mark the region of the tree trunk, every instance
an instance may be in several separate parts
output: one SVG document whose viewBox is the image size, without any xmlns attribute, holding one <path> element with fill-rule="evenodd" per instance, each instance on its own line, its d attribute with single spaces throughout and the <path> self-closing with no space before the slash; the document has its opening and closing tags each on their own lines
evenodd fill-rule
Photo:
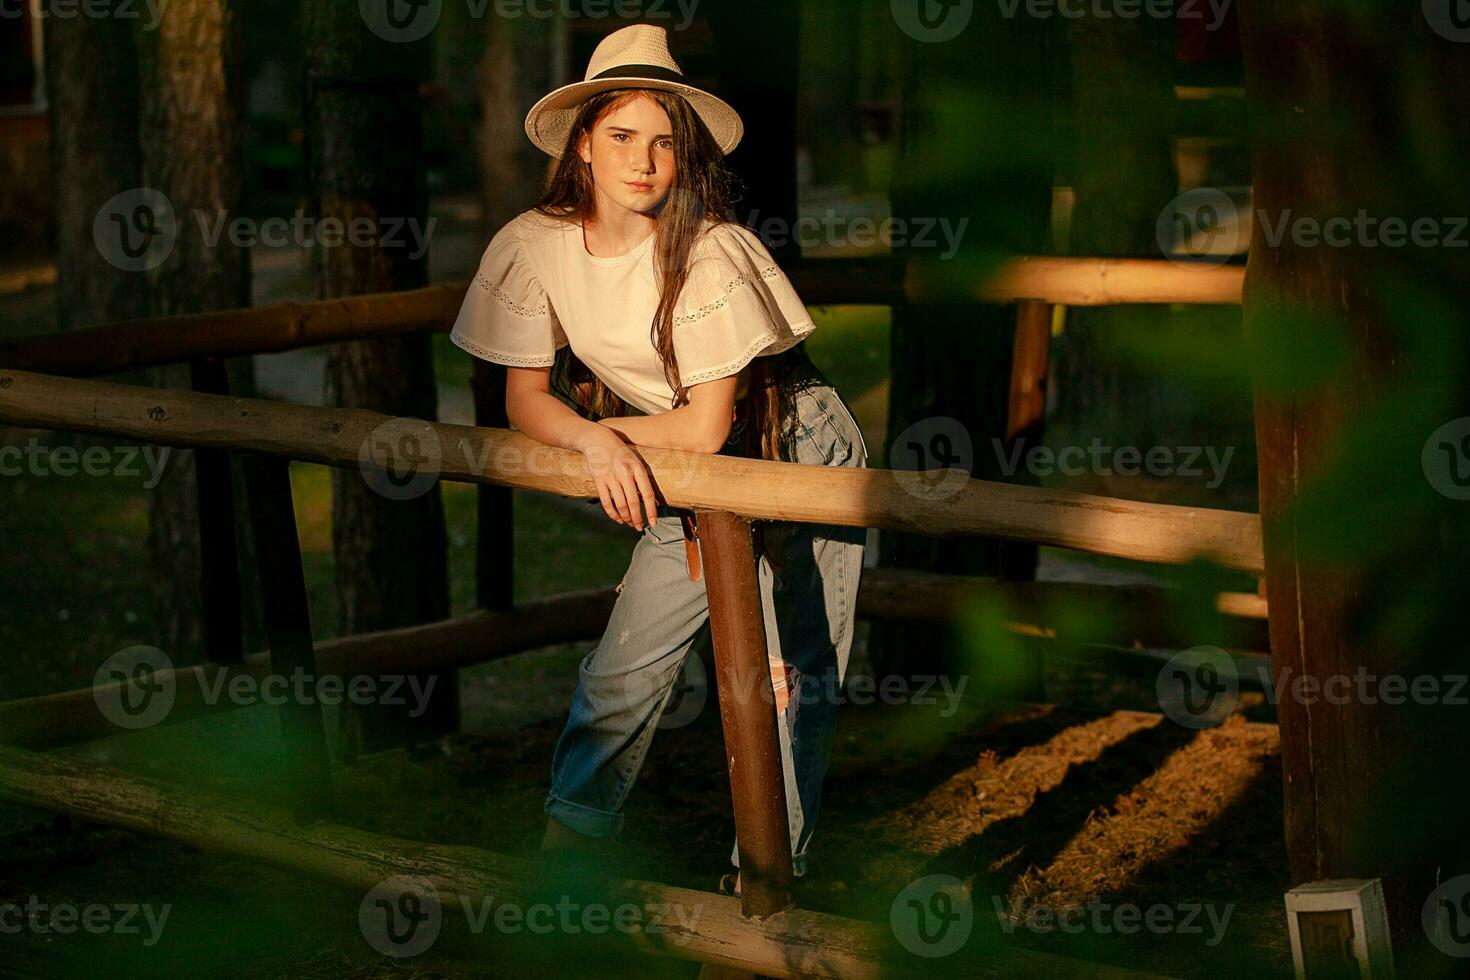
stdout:
<svg viewBox="0 0 1470 980">
<path fill-rule="evenodd" d="M 1052 47 L 1047 20 L 1002 17 L 1000 10 L 976 5 L 971 23 L 953 39 L 929 43 L 906 39 L 900 154 L 891 195 L 894 217 L 907 223 L 910 241 L 894 243 L 897 256 L 944 262 L 959 275 L 980 278 L 986 271 L 981 258 L 987 251 L 1039 254 L 1047 241 L 1052 187 L 1050 68 Z M 1005 440 L 1016 308 L 965 304 L 896 305 L 892 321 L 888 459 L 890 468 L 922 470 L 955 465 L 982 479 L 1002 479 L 1003 454 L 997 455 L 992 440 Z M 878 675 L 953 673 L 960 665 L 958 638 L 949 628 L 875 625 L 870 635 L 870 655 Z M 959 540 L 886 532 L 881 537 L 881 565 L 977 575 L 996 575 L 1001 566 L 999 542 L 991 540 Z M 945 228 L 959 241 L 956 253 L 949 256 Z"/>
<path fill-rule="evenodd" d="M 162 316 L 250 306 L 248 254 L 225 234 L 214 240 L 212 232 L 240 215 L 243 94 L 239 61 L 238 12 L 230 0 L 189 0 L 174 4 L 153 29 L 136 29 L 143 196 L 137 201 L 165 231 L 172 224 L 173 245 L 148 256 L 141 271 L 147 282 L 148 316 Z M 246 601 L 232 584 L 233 596 L 201 596 L 200 502 L 194 452 L 170 452 L 161 481 L 150 495 L 148 548 L 151 580 L 159 584 L 155 599 L 159 635 L 166 651 L 184 663 L 201 653 L 229 659 L 241 653 L 239 607 L 243 600 L 251 610 L 252 631 L 259 636 L 254 588 Z M 254 395 L 252 360 L 238 357 L 224 363 L 232 393 L 246 397 Z M 147 376 L 155 386 L 191 388 L 190 365 L 179 364 L 150 369 Z M 247 542 L 242 483 L 236 473 L 226 521 L 233 515 L 236 542 Z M 206 637 L 206 600 L 224 602 L 230 635 Z M 232 583 L 249 582 L 254 568 L 246 544 L 246 575 L 237 567 L 210 570 Z M 235 560 L 228 549 L 214 561 Z M 216 533 L 229 535 L 228 524 Z"/>
<path fill-rule="evenodd" d="M 793 232 L 798 214 L 798 194 L 796 166 L 800 36 L 799 0 L 718 0 L 708 8 L 719 70 L 719 95 L 741 110 L 745 131 L 740 145 L 728 158 L 730 167 L 740 179 L 744 194 L 735 208 L 735 219 L 759 232 L 766 219 L 775 218 L 783 222 L 786 231 L 766 243 L 777 262 L 789 262 L 801 258 L 801 246 Z"/>
<path fill-rule="evenodd" d="M 94 240 L 94 219 L 105 202 L 140 185 L 141 162 L 138 138 L 137 67 L 130 22 L 116 18 L 74 17 L 47 19 L 44 32 L 45 61 L 57 221 L 57 327 L 63 331 L 104 323 L 143 318 L 147 313 L 147 293 L 143 279 L 137 273 L 120 267 Z"/>
<path fill-rule="evenodd" d="M 1437 35 L 1416 2 L 1347 11 L 1323 0 L 1291 5 L 1249 4 L 1241 12 L 1254 157 L 1255 226 L 1244 293 L 1247 340 L 1256 357 L 1255 393 L 1272 651 L 1278 683 L 1311 677 L 1321 696 L 1280 698 L 1287 841 L 1293 883 L 1333 878 L 1383 878 L 1401 977 L 1449 975 L 1453 959 L 1423 948 L 1422 909 L 1443 911 L 1435 886 L 1460 887 L 1442 902 L 1460 935 L 1470 923 L 1460 902 L 1469 865 L 1456 765 L 1447 758 L 1467 741 L 1466 710 L 1445 700 L 1448 676 L 1463 675 L 1463 558 L 1469 540 L 1463 491 L 1470 327 L 1464 248 L 1451 241 L 1453 217 L 1470 214 L 1462 165 L 1470 147 L 1461 107 L 1444 93 L 1464 92 L 1470 76 L 1466 47 Z M 1432 702 L 1354 679 L 1346 697 L 1328 698 L 1327 678 L 1441 679 L 1440 698 Z M 1382 223 L 1318 237 L 1289 230 L 1274 244 L 1262 233 L 1284 221 L 1355 219 L 1360 213 Z M 1435 245 L 1389 244 L 1388 219 L 1434 224 Z"/>
<path fill-rule="evenodd" d="M 477 142 L 480 165 L 480 241 L 485 244 L 512 218 L 538 201 L 548 158 L 524 138 L 522 108 L 547 91 L 550 35 L 546 21 L 492 17 L 485 20 L 485 48 L 480 67 L 480 127 Z M 488 609 L 509 609 L 512 603 L 515 571 L 513 494 L 509 487 L 484 486 L 477 489 L 476 593 L 478 606 Z M 475 358 L 471 366 L 476 426 L 510 428 L 505 412 L 506 368 Z"/>
<path fill-rule="evenodd" d="M 318 295 L 323 298 L 420 287 L 427 283 L 427 194 L 424 170 L 420 82 L 427 74 L 429 47 L 423 40 L 403 43 L 386 40 L 369 30 L 356 5 L 330 0 L 309 0 L 304 7 L 308 183 L 315 219 L 372 229 L 372 244 L 324 237 L 313 252 Z M 440 489 L 430 473 L 390 469 L 332 473 L 333 538 L 339 632 L 349 634 L 412 625 L 447 617 L 449 610 L 446 533 Z M 438 411 L 429 335 L 340 343 L 330 348 L 326 370 L 326 403 L 433 420 Z M 458 681 L 453 673 L 418 679 L 432 690 L 429 706 L 418 719 L 408 716 L 413 704 L 344 706 L 338 747 L 346 757 L 456 730 L 458 723 Z M 380 465 L 400 451 L 412 459 L 423 447 L 372 444 L 364 447 Z"/>
<path fill-rule="evenodd" d="M 1170 144 L 1175 99 L 1172 86 L 1173 22 L 1149 17 L 1126 19 L 1086 16 L 1068 22 L 1073 120 L 1073 206 L 1069 251 L 1077 256 L 1159 257 L 1155 228 L 1160 209 L 1175 195 L 1176 179 Z M 1121 439 L 1146 446 L 1160 415 L 1165 379 L 1138 369 L 1117 355 L 1116 333 L 1123 323 L 1144 324 L 1150 329 L 1164 329 L 1169 312 L 1166 306 L 1069 309 L 1065 329 L 1057 346 L 1057 423 L 1069 444 L 1087 445 L 1094 435 L 1110 443 Z"/>
</svg>

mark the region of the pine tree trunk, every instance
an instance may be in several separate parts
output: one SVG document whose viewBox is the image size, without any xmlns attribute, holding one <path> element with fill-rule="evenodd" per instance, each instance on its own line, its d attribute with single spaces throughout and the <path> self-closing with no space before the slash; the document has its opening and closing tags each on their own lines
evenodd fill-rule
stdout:
<svg viewBox="0 0 1470 980">
<path fill-rule="evenodd" d="M 1273 668 L 1287 691 L 1310 679 L 1314 695 L 1279 698 L 1287 847 L 1293 884 L 1335 878 L 1382 878 L 1400 976 L 1455 976 L 1452 958 L 1424 947 L 1427 927 L 1444 912 L 1448 954 L 1470 927 L 1463 898 L 1470 857 L 1464 831 L 1457 752 L 1470 737 L 1466 709 L 1446 700 L 1450 677 L 1464 676 L 1464 557 L 1470 546 L 1470 520 L 1463 497 L 1470 408 L 1470 283 L 1465 274 L 1464 222 L 1470 206 L 1462 164 L 1470 150 L 1459 93 L 1470 83 L 1470 60 L 1447 19 L 1436 28 L 1415 2 L 1375 6 L 1345 14 L 1336 4 L 1313 0 L 1294 5 L 1248 4 L 1240 11 L 1253 149 L 1255 225 L 1247 272 L 1244 312 L 1248 346 L 1261 355 L 1255 393 Z M 1345 696 L 1328 685 L 1339 674 L 1351 679 Z M 1294 223 L 1275 243 L 1262 230 Z M 1319 223 L 1316 236 L 1302 229 L 1304 219 Z M 1406 689 L 1395 695 L 1388 678 L 1397 677 Z"/>
<path fill-rule="evenodd" d="M 1051 48 L 1045 20 L 1003 18 L 997 10 L 976 5 L 971 23 L 955 39 L 935 43 L 907 42 L 902 105 L 902 138 L 892 197 L 894 217 L 908 222 L 913 241 L 894 252 L 900 257 L 954 264 L 976 278 L 983 272 L 975 257 L 989 249 L 1036 254 L 1045 247 L 1050 211 L 1053 168 L 1050 157 L 1051 101 L 1048 85 Z M 894 309 L 890 344 L 892 371 L 888 429 L 889 467 L 958 465 L 980 479 L 1002 479 L 1002 459 L 992 441 L 1006 437 L 1009 378 L 1016 319 L 1015 307 L 962 304 L 901 305 Z M 870 635 L 870 656 L 878 676 L 953 673 L 961 663 L 958 639 L 949 628 L 874 623 Z M 976 575 L 996 575 L 1000 568 L 1000 544 L 994 540 L 881 533 L 881 565 Z M 959 234 L 959 251 L 947 260 L 943 224 Z M 946 417 L 964 429 L 965 440 L 947 440 Z M 938 448 L 955 455 L 949 459 L 931 458 Z M 915 461 L 911 445 L 923 446 Z"/>
<path fill-rule="evenodd" d="M 140 274 L 119 267 L 94 241 L 94 219 L 105 202 L 141 184 L 141 162 L 138 136 L 137 65 L 130 23 L 116 18 L 73 17 L 48 19 L 43 33 L 57 221 L 58 307 L 57 327 L 62 331 L 147 316 L 147 287 Z"/>
<path fill-rule="evenodd" d="M 356 5 L 330 0 L 308 0 L 303 9 L 307 62 L 306 99 L 309 187 L 315 219 L 339 219 L 344 229 L 364 220 L 373 231 L 374 245 L 341 244 L 315 248 L 314 273 L 321 298 L 421 287 L 427 283 L 426 233 L 427 207 L 420 94 L 429 48 L 426 42 L 394 43 L 370 32 Z M 376 489 L 365 473 L 332 471 L 332 530 L 340 632 L 347 635 L 444 619 L 449 613 L 447 547 L 442 500 L 437 481 L 404 494 L 400 488 Z M 429 335 L 420 335 L 332 345 L 326 368 L 326 402 L 331 405 L 362 408 L 397 416 L 437 418 L 437 400 Z M 458 723 L 458 678 L 448 674 L 418 678 L 432 692 L 427 708 L 416 718 L 409 715 L 419 707 L 412 703 L 344 706 L 338 747 L 346 757 L 456 730 Z M 389 237 L 395 223 L 403 223 L 396 236 Z"/>
<path fill-rule="evenodd" d="M 1072 147 L 1074 201 L 1069 249 L 1075 256 L 1160 257 L 1155 224 L 1161 209 L 1175 194 L 1176 180 L 1169 139 L 1175 101 L 1172 87 L 1173 23 L 1147 17 L 1132 19 L 1084 17 L 1070 21 L 1067 28 L 1075 141 Z M 1137 369 L 1116 354 L 1118 328 L 1124 321 L 1164 329 L 1168 311 L 1164 306 L 1077 308 L 1068 310 L 1066 328 L 1056 346 L 1058 424 L 1069 444 L 1087 445 L 1094 435 L 1109 443 L 1122 439 L 1145 446 L 1160 414 L 1162 379 Z"/>
<path fill-rule="evenodd" d="M 243 93 L 239 58 L 238 13 L 231 0 L 178 0 L 151 30 L 136 29 L 142 186 L 167 203 L 177 235 L 165 258 L 139 275 L 140 287 L 146 275 L 149 316 L 162 316 L 250 306 L 249 255 L 225 234 L 214 240 L 209 230 L 240 215 Z M 151 580 L 159 584 L 155 600 L 159 634 L 165 650 L 182 663 L 217 652 L 204 650 L 204 612 L 201 600 L 199 502 L 194 451 L 171 451 L 162 478 L 149 497 L 149 559 Z M 234 570 L 248 596 L 234 598 L 252 611 L 247 621 L 256 623 L 252 562 L 240 478 L 234 477 L 235 533 L 245 568 Z M 248 397 L 255 393 L 252 360 L 238 357 L 225 363 L 232 393 Z M 191 387 L 190 367 L 181 363 L 148 370 L 151 383 L 166 387 Z M 243 637 L 226 638 L 238 654 Z M 155 221 L 167 222 L 165 214 L 155 214 Z"/>
</svg>

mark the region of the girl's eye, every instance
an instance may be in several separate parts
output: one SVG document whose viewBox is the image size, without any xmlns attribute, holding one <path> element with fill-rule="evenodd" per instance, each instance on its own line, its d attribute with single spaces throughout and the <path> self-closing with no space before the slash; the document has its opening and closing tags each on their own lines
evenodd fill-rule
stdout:
<svg viewBox="0 0 1470 980">
<path fill-rule="evenodd" d="M 672 140 L 664 140 L 659 143 L 665 148 L 672 150 L 673 146 Z"/>
</svg>

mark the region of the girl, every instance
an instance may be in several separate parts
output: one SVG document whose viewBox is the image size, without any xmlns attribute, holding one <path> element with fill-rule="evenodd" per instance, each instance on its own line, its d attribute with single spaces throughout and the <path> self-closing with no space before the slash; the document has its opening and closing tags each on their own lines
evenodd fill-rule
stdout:
<svg viewBox="0 0 1470 980">
<path fill-rule="evenodd" d="M 491 241 L 450 336 L 475 356 L 508 366 L 506 409 L 511 425 L 540 442 L 584 453 L 603 509 L 611 519 L 641 532 L 604 637 L 582 662 L 568 722 L 554 751 L 545 848 L 573 845 L 618 834 L 623 804 L 709 610 L 695 548 L 685 548 L 690 512 L 656 505 L 653 483 L 635 445 L 835 466 L 866 466 L 867 450 L 853 416 L 798 343 L 815 328 L 801 301 L 758 237 L 730 219 L 729 180 L 723 160 L 744 134 L 739 116 L 722 100 L 682 82 L 663 27 L 636 25 L 611 34 L 596 48 L 585 81 L 556 90 L 532 107 L 525 126 L 534 144 L 560 161 L 539 206 L 509 222 Z M 851 641 L 865 529 L 780 522 L 761 526 L 759 578 L 776 703 L 795 874 L 803 876 Z M 726 875 L 721 890 L 739 892 L 739 878 Z"/>
</svg>

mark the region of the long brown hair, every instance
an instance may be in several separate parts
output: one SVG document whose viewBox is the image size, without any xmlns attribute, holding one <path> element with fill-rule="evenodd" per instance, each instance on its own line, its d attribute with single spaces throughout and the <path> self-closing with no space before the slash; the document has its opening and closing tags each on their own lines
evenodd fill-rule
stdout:
<svg viewBox="0 0 1470 980">
<path fill-rule="evenodd" d="M 651 341 L 663 364 L 665 377 L 674 393 L 671 409 L 688 404 L 688 388 L 682 383 L 673 343 L 674 309 L 689 274 L 689 255 L 706 219 L 719 223 L 731 222 L 733 177 L 727 169 L 720 146 L 688 102 L 676 93 L 650 89 L 620 89 L 596 94 L 581 106 L 561 157 L 535 210 L 549 217 L 582 221 L 596 218 L 594 184 L 590 169 L 578 153 L 582 138 L 589 138 L 598 121 L 606 114 L 639 97 L 650 98 L 665 110 L 671 122 L 676 171 L 670 191 L 656 210 L 655 269 L 661 282 L 660 299 L 650 330 Z M 790 400 L 787 381 L 792 359 L 781 354 L 752 359 L 747 394 L 736 402 L 732 435 L 742 456 L 778 460 L 791 460 L 790 428 L 786 425 Z M 628 405 L 574 355 L 569 346 L 560 349 L 553 372 L 553 387 L 584 417 L 595 419 L 628 415 Z"/>
</svg>

